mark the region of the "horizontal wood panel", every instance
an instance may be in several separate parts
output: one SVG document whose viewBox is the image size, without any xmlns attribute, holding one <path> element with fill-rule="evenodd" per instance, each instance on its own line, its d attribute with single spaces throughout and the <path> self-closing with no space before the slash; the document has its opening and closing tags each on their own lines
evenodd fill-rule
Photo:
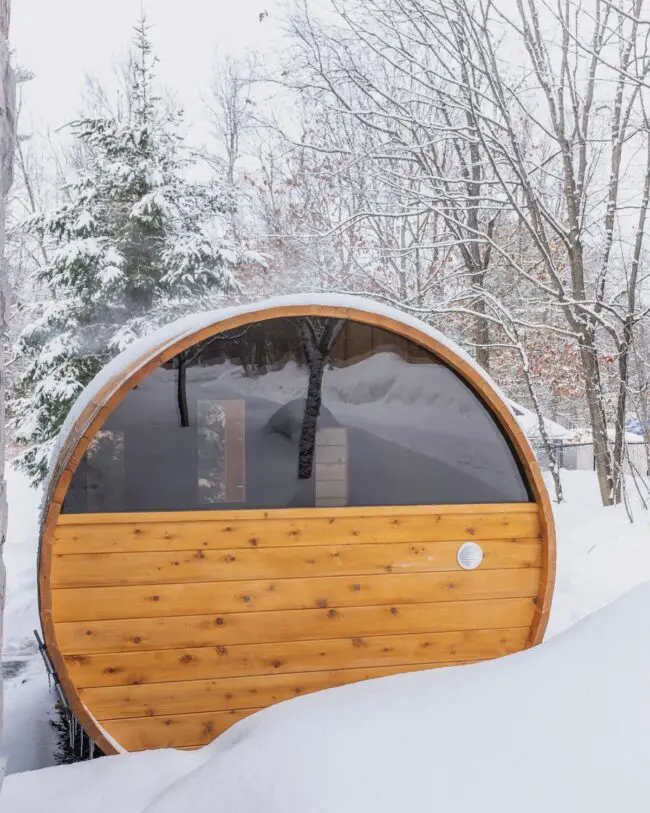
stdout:
<svg viewBox="0 0 650 813">
<path fill-rule="evenodd" d="M 282 642 L 372 635 L 454 631 L 528 626 L 532 622 L 535 598 L 508 599 L 372 606 L 293 611 L 184 616 L 180 617 L 57 623 L 57 640 L 62 654 L 209 646 Z"/>
<path fill-rule="evenodd" d="M 531 513 L 538 510 L 534 502 L 500 503 L 421 505 L 326 507 L 322 508 L 306 507 L 271 509 L 187 510 L 172 511 L 81 513 L 62 514 L 58 522 L 65 525 L 84 525 L 91 521 L 98 524 L 133 521 L 155 523 L 162 519 L 166 522 L 183 522 L 196 520 L 209 521 L 237 520 L 243 517 L 250 519 L 264 519 L 270 517 L 281 519 L 347 517 L 351 515 L 365 517 L 424 514 L 425 513 L 459 514 L 470 513 L 501 513 L 506 510 L 518 513 Z"/>
<path fill-rule="evenodd" d="M 444 663 L 492 658 L 518 651 L 525 646 L 528 627 L 517 628 L 420 634 L 386 635 L 287 643 L 221 646 L 100 654 L 69 655 L 65 659 L 67 670 L 77 687 L 113 686 L 256 675 L 265 675 L 312 671 L 349 666 L 361 667 L 435 662 Z"/>
<path fill-rule="evenodd" d="M 206 712 L 202 713 L 170 716 L 134 718 L 123 720 L 100 720 L 101 725 L 112 738 L 128 751 L 134 751 L 157 748 L 206 745 L 236 722 L 252 714 L 256 709 L 248 709 L 236 711 Z"/>
<path fill-rule="evenodd" d="M 457 561 L 458 542 L 439 542 L 366 545 L 362 544 L 329 546 L 223 551 L 193 551 L 149 553 L 53 555 L 52 560 L 51 587 L 81 587 L 129 584 L 147 584 L 277 578 L 301 578 L 314 576 L 357 575 L 392 572 L 460 571 Z M 541 540 L 489 540 L 482 544 L 484 555 L 481 569 L 540 567 L 541 563 Z"/>
<path fill-rule="evenodd" d="M 430 663 L 421 664 L 338 669 L 324 671 L 195 681 L 171 682 L 154 684 L 82 689 L 80 693 L 82 701 L 98 719 L 112 719 L 255 708 L 263 707 L 308 693 L 373 678 L 429 668 Z"/>
<path fill-rule="evenodd" d="M 258 512 L 241 511 L 225 518 L 218 512 L 194 512 L 182 521 L 177 515 L 187 513 L 96 515 L 63 515 L 55 532 L 54 552 L 58 554 L 134 552 L 209 549 L 229 550 L 242 548 L 328 545 L 350 542 L 365 544 L 474 539 L 537 538 L 540 534 L 538 510 L 535 504 L 508 505 L 416 507 L 416 512 L 395 508 L 366 516 L 357 514 L 361 509 L 338 509 L 348 513 L 334 513 L 335 509 L 313 516 L 289 513 L 284 511 Z M 373 512 L 381 509 L 364 509 Z"/>
<path fill-rule="evenodd" d="M 52 593 L 52 616 L 55 622 L 102 620 L 130 617 L 137 618 L 243 611 L 247 612 L 459 600 L 533 596 L 538 594 L 541 570 L 537 568 L 526 569 L 459 571 L 452 573 L 385 574 L 373 576 L 341 576 L 301 579 L 280 579 L 256 581 L 203 582 L 192 585 L 173 584 L 54 589 Z"/>
</svg>

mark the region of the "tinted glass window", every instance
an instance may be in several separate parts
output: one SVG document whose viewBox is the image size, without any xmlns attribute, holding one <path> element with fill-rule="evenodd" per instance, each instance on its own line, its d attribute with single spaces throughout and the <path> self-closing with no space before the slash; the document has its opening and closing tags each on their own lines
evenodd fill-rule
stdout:
<svg viewBox="0 0 650 813">
<path fill-rule="evenodd" d="M 456 374 L 422 347 L 382 329 L 347 320 L 302 317 L 261 322 L 203 341 L 154 372 L 129 394 L 109 418 L 80 465 L 63 507 L 68 512 L 132 511 L 512 502 L 531 499 L 510 446 L 486 407 Z"/>
</svg>

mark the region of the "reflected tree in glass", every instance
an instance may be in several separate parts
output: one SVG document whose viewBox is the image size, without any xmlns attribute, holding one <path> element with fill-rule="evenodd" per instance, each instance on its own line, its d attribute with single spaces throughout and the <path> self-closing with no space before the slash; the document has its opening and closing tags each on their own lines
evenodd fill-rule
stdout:
<svg viewBox="0 0 650 813">
<path fill-rule="evenodd" d="M 308 385 L 303 421 L 299 444 L 298 479 L 311 479 L 313 471 L 317 425 L 322 403 L 322 387 L 324 371 L 330 353 L 343 326 L 343 320 L 311 318 L 306 317 L 298 321 L 298 327 L 309 372 Z"/>
<path fill-rule="evenodd" d="M 198 491 L 199 503 L 203 505 L 221 503 L 226 501 L 226 413 L 222 404 L 217 401 L 199 400 L 198 405 Z"/>
</svg>

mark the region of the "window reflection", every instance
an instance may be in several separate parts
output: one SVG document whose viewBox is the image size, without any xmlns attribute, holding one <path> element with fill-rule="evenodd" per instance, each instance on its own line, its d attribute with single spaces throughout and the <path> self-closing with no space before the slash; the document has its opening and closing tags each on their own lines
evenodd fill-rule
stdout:
<svg viewBox="0 0 650 813">
<path fill-rule="evenodd" d="M 100 512 L 111 510 L 112 504 L 124 502 L 124 436 L 123 432 L 103 430 L 97 433 L 89 445 L 85 458 L 86 499 L 89 511 Z"/>
<path fill-rule="evenodd" d="M 245 501 L 245 401 L 240 399 L 233 401 L 217 401 L 199 400 L 197 404 L 198 460 L 198 500 L 201 507 L 208 507 L 217 503 Z"/>
<path fill-rule="evenodd" d="M 151 374 L 113 412 L 76 472 L 63 509 L 70 512 L 183 510 L 200 509 L 518 502 L 530 499 L 515 457 L 493 417 L 467 385 L 426 349 L 386 330 L 349 320 L 303 317 L 268 320 L 215 336 L 191 348 Z"/>
<path fill-rule="evenodd" d="M 348 453 L 347 428 L 323 428 L 318 430 L 315 441 L 315 471 L 314 475 L 315 491 L 315 506 L 343 506 L 348 505 Z"/>
</svg>

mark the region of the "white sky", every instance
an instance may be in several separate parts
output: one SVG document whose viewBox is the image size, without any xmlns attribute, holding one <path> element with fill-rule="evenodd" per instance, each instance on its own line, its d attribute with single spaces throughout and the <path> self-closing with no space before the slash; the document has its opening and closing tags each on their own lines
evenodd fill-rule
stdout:
<svg viewBox="0 0 650 813">
<path fill-rule="evenodd" d="M 87 74 L 105 76 L 110 73 L 112 60 L 124 53 L 132 34 L 132 26 L 140 16 L 141 0 L 13 0 L 10 39 L 15 63 L 34 72 L 37 76 L 25 89 L 23 96 L 24 128 L 36 122 L 55 128 L 71 120 L 79 112 L 84 79 Z M 151 34 L 160 61 L 159 74 L 166 85 L 176 92 L 188 115 L 193 116 L 199 114 L 201 94 L 208 88 L 215 51 L 239 53 L 248 48 L 264 49 L 272 35 L 277 0 L 143 0 L 142 5 L 153 28 Z M 271 17 L 260 23 L 258 14 L 266 10 L 271 11 Z"/>
</svg>

